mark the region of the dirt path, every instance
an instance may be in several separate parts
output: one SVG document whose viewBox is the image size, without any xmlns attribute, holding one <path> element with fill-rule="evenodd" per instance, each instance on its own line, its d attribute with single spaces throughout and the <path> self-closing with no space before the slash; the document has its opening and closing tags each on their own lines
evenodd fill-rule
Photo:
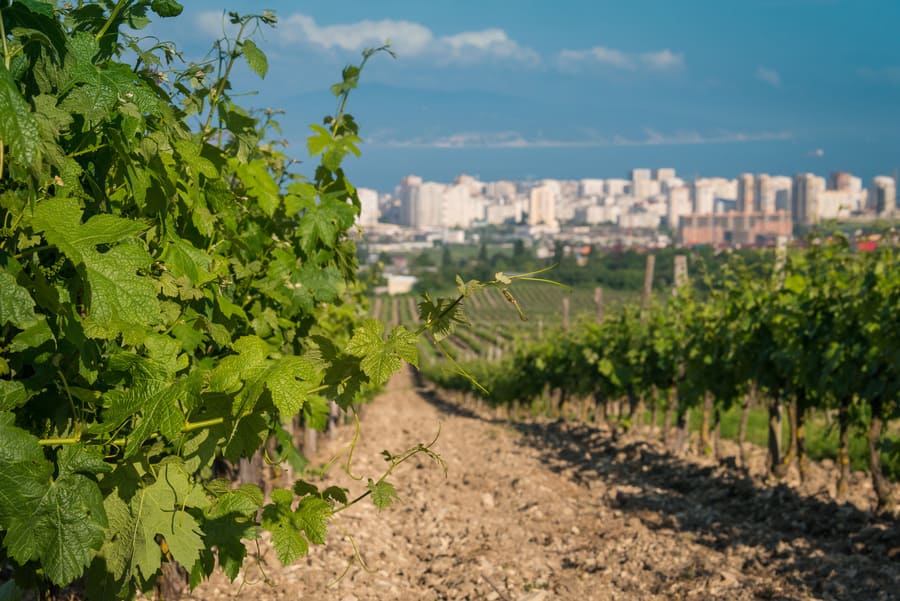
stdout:
<svg viewBox="0 0 900 601">
<path fill-rule="evenodd" d="M 245 564 L 247 583 L 232 585 L 220 574 L 193 592 L 193 599 L 334 599 L 338 601 L 464 599 L 519 601 L 638 599 L 748 599 L 900 599 L 900 529 L 895 521 L 879 520 L 851 505 L 839 506 L 820 498 L 798 495 L 789 487 L 762 488 L 731 468 L 674 460 L 657 443 L 625 438 L 613 440 L 605 430 L 556 422 L 506 423 L 459 408 L 425 389 L 417 388 L 409 372 L 394 377 L 386 393 L 367 408 L 354 472 L 375 478 L 385 468 L 380 453 L 385 447 L 395 452 L 431 439 L 440 424 L 442 433 L 436 447 L 449 465 L 448 476 L 426 458 L 400 466 L 392 479 L 400 495 L 399 504 L 379 513 L 366 501 L 340 515 L 329 534 L 329 541 L 296 565 L 283 568 L 263 542 L 258 561 Z M 353 556 L 352 546 L 337 528 L 351 532 L 371 573 L 354 564 L 340 581 L 331 586 Z M 354 495 L 365 488 L 334 469 L 325 481 L 348 487 Z M 321 452 L 323 462 L 353 435 L 348 427 Z"/>
</svg>

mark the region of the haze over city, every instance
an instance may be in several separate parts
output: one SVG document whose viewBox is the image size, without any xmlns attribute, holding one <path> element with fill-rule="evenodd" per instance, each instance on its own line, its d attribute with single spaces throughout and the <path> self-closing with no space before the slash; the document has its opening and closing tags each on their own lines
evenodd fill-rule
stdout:
<svg viewBox="0 0 900 601">
<path fill-rule="evenodd" d="M 274 3 L 278 27 L 257 33 L 256 41 L 268 55 L 270 72 L 263 82 L 244 69 L 236 75 L 236 90 L 259 90 L 251 105 L 285 109 L 282 124 L 293 155 L 303 160 L 308 125 L 335 109 L 328 87 L 346 64 L 358 61 L 360 50 L 390 42 L 398 57 L 377 56 L 368 65 L 349 107 L 361 124 L 363 158 L 348 163 L 348 171 L 356 184 L 390 192 L 406 174 L 449 183 L 459 173 L 472 173 L 484 181 L 627 177 L 632 167 L 673 167 L 686 179 L 713 176 L 733 178 L 744 172 L 777 174 L 851 172 L 867 181 L 900 168 L 900 40 L 893 29 L 900 16 L 900 3 L 884 0 L 776 0 L 740 3 L 707 1 L 559 2 L 477 3 L 367 2 L 352 0 L 339 5 Z M 184 19 L 154 24 L 151 34 L 176 40 L 189 59 L 200 59 L 222 27 L 222 9 L 250 12 L 264 8 L 255 2 L 201 0 L 187 4 Z"/>
</svg>

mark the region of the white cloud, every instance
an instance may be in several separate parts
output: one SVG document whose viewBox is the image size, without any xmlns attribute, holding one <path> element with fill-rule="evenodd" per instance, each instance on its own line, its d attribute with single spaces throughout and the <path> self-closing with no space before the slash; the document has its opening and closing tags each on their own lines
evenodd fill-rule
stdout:
<svg viewBox="0 0 900 601">
<path fill-rule="evenodd" d="M 410 21 L 385 19 L 377 21 L 366 20 L 353 23 L 322 26 L 318 25 L 313 18 L 299 13 L 295 13 L 284 18 L 275 31 L 275 38 L 286 45 L 306 43 L 325 49 L 338 49 L 352 51 L 362 50 L 367 47 L 379 46 L 390 40 L 393 48 L 402 55 L 419 55 L 433 43 L 434 37 L 430 29 L 421 25 Z"/>
<path fill-rule="evenodd" d="M 857 70 L 857 75 L 864 80 L 880 83 L 886 83 L 894 85 L 900 85 L 900 66 L 886 66 L 888 67 L 877 68 L 863 67 Z"/>
<path fill-rule="evenodd" d="M 601 46 L 597 46 L 592 48 L 579 50 L 565 49 L 558 54 L 558 63 L 564 69 L 570 70 L 592 65 L 596 65 L 631 71 L 642 69 L 649 69 L 663 71 L 672 71 L 682 69 L 685 65 L 683 53 L 676 53 L 668 49 L 652 52 L 633 54 Z"/>
<path fill-rule="evenodd" d="M 782 82 L 780 75 L 776 70 L 760 66 L 759 66 L 755 73 L 757 79 L 774 87 L 780 87 Z"/>
<path fill-rule="evenodd" d="M 390 137 L 389 132 L 369 137 L 367 143 L 380 146 L 403 148 L 589 148 L 629 146 L 689 145 L 756 142 L 793 139 L 793 133 L 786 131 L 738 132 L 723 130 L 705 134 L 695 131 L 681 131 L 670 133 L 662 133 L 647 127 L 644 131 L 644 137 L 630 137 L 618 134 L 609 137 L 597 136 L 571 140 L 531 138 L 517 131 L 483 132 L 462 132 L 431 138 L 398 139 Z"/>
<path fill-rule="evenodd" d="M 636 65 L 633 58 L 620 51 L 599 46 L 584 50 L 570 50 L 566 49 L 560 52 L 559 57 L 560 62 L 565 65 L 572 65 L 587 62 L 592 62 L 630 70 L 634 69 Z"/>
<path fill-rule="evenodd" d="M 653 69 L 666 70 L 676 70 L 684 67 L 684 58 L 682 53 L 673 53 L 670 49 L 665 49 L 657 52 L 644 53 L 640 55 L 640 59 L 643 64 Z"/>
<path fill-rule="evenodd" d="M 471 60 L 486 56 L 516 60 L 531 63 L 536 63 L 540 61 L 538 54 L 532 50 L 521 46 L 516 42 L 508 37 L 505 31 L 495 28 L 485 30 L 464 32 L 450 36 L 439 38 L 438 45 L 446 49 L 450 58 L 461 60 Z"/>
<path fill-rule="evenodd" d="M 380 46 L 390 41 L 392 49 L 401 57 L 421 57 L 440 63 L 471 62 L 488 59 L 513 61 L 529 64 L 538 64 L 541 57 L 533 50 L 521 45 L 509 37 L 504 30 L 497 28 L 461 32 L 446 36 L 436 36 L 430 28 L 412 21 L 387 19 L 361 21 L 329 25 L 321 25 L 310 16 L 300 13 L 295 13 L 279 19 L 278 27 L 269 36 L 273 41 L 287 47 L 305 45 L 332 51 L 359 51 L 366 48 Z M 213 11 L 198 13 L 196 23 L 200 31 L 218 37 L 222 32 L 222 13 Z"/>
</svg>

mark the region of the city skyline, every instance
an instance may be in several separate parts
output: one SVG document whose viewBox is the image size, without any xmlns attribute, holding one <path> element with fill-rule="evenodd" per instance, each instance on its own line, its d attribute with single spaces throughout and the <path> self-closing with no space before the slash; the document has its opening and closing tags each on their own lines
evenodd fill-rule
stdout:
<svg viewBox="0 0 900 601">
<path fill-rule="evenodd" d="M 834 171 L 826 178 L 809 172 L 789 175 L 743 173 L 735 178 L 702 177 L 689 181 L 678 176 L 675 168 L 633 168 L 628 178 L 522 181 L 481 181 L 469 175 L 460 175 L 451 183 L 432 182 L 412 174 L 402 179 L 393 194 L 381 194 L 367 188 L 358 189 L 362 208 L 359 225 L 391 238 L 417 236 L 438 240 L 458 240 L 460 233 L 479 225 L 513 225 L 526 227 L 529 236 L 585 235 L 592 240 L 592 228 L 644 231 L 643 236 L 667 245 L 673 241 L 681 245 L 716 244 L 761 245 L 792 235 L 796 227 L 803 228 L 834 220 L 850 220 L 861 223 L 897 217 L 897 182 L 893 177 L 875 176 L 867 188 L 860 177 L 845 171 Z M 609 241 L 608 232 L 599 232 L 599 239 Z M 395 226 L 409 228 L 404 233 Z"/>
<path fill-rule="evenodd" d="M 327 89 L 345 64 L 358 61 L 360 49 L 390 41 L 399 58 L 379 57 L 371 62 L 349 107 L 362 125 L 363 157 L 347 164 L 348 173 L 357 184 L 384 190 L 409 173 L 441 181 L 463 172 L 491 179 L 612 177 L 635 165 L 670 165 L 687 174 L 711 173 L 731 177 L 742 171 L 791 173 L 848 169 L 868 180 L 879 174 L 892 174 L 900 165 L 900 122 L 894 108 L 900 104 L 900 40 L 891 29 L 900 15 L 900 4 L 886 0 L 764 0 L 734 4 L 700 0 L 675 3 L 646 0 L 629 3 L 560 1 L 552 4 L 524 0 L 511 12 L 506 4 L 462 1 L 445 5 L 394 0 L 375 4 L 355 0 L 341 3 L 341 13 L 321 4 L 274 3 L 280 26 L 257 33 L 256 41 L 269 56 L 270 74 L 261 82 L 242 68 L 236 72 L 236 88 L 261 92 L 250 104 L 286 109 L 282 122 L 293 154 L 303 160 L 307 125 L 335 108 Z M 185 6 L 186 19 L 154 23 L 152 34 L 179 42 L 189 58 L 200 58 L 222 26 L 222 3 L 198 0 Z M 228 10 L 259 11 L 261 5 L 244 0 L 227 4 Z"/>
</svg>

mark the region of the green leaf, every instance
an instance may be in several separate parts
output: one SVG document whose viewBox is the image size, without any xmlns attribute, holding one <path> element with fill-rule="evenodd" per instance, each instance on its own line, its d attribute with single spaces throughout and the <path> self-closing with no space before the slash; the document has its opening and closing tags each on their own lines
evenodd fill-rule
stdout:
<svg viewBox="0 0 900 601">
<path fill-rule="evenodd" d="M 297 233 L 300 238 L 300 243 L 303 250 L 307 255 L 312 255 L 320 243 L 328 249 L 334 246 L 339 230 L 338 220 L 334 212 L 320 205 L 306 211 L 303 215 L 298 226 Z"/>
<path fill-rule="evenodd" d="M 392 331 L 387 340 L 383 340 L 384 325 L 379 321 L 369 318 L 357 327 L 351 340 L 347 347 L 347 353 L 362 358 L 361 367 L 363 371 L 376 386 L 385 383 L 393 373 L 401 369 L 403 359 L 414 365 L 418 364 L 417 336 L 402 326 L 396 326 Z"/>
<path fill-rule="evenodd" d="M 146 229 L 146 224 L 110 215 L 98 215 L 81 224 L 82 212 L 74 198 L 53 198 L 37 203 L 32 224 L 52 244 L 58 248 L 75 264 L 84 270 L 88 293 L 88 320 L 85 329 L 91 338 L 112 338 L 135 326 L 149 326 L 159 321 L 160 309 L 155 286 L 151 278 L 137 274 L 151 265 L 152 259 L 143 248 L 133 243 L 123 243 Z M 96 246 L 115 244 L 103 253 Z"/>
<path fill-rule="evenodd" d="M 27 103 L 20 93 L 11 73 L 0 60 L 0 104 L 3 108 L 0 112 L 0 140 L 9 145 L 11 158 L 20 161 L 22 165 L 31 166 L 36 158 L 40 142 L 39 132 L 37 123 Z"/>
<path fill-rule="evenodd" d="M 187 276 L 193 286 L 199 287 L 215 279 L 215 277 L 209 270 L 213 259 L 204 251 L 196 247 L 187 241 L 170 232 L 161 259 L 168 269 L 177 277 Z"/>
<path fill-rule="evenodd" d="M 5 411 L 9 411 L 23 405 L 30 396 L 21 382 L 17 381 L 4 380 L 0 379 L 0 412 Z"/>
<path fill-rule="evenodd" d="M 304 422 L 310 427 L 321 431 L 326 429 L 330 410 L 328 401 L 323 397 L 319 395 L 310 395 L 303 409 Z"/>
<path fill-rule="evenodd" d="M 55 18 L 54 9 L 54 3 L 40 0 L 15 0 L 16 3 L 26 6 L 31 12 L 52 18 Z"/>
<path fill-rule="evenodd" d="M 289 564 L 304 556 L 308 553 L 308 543 L 294 523 L 294 517 L 291 507 L 293 496 L 289 490 L 277 489 L 272 492 L 271 497 L 274 503 L 266 506 L 263 511 L 262 520 L 262 527 L 270 531 L 272 543 L 279 559 L 283 565 Z"/>
<path fill-rule="evenodd" d="M 12 427 L 8 414 L 0 414 L 0 490 L 0 529 L 7 529 L 4 543 L 13 559 L 20 563 L 35 560 L 40 561 L 48 577 L 57 585 L 67 584 L 81 575 L 102 542 L 108 522 L 103 506 L 103 497 L 96 482 L 82 474 L 108 470 L 102 459 L 77 446 L 60 451 L 60 466 L 56 479 L 51 478 L 52 466 L 45 461 L 36 439 Z M 8 449 L 9 444 L 16 444 L 17 449 Z"/>
<path fill-rule="evenodd" d="M 212 568 L 217 558 L 220 567 L 232 581 L 236 579 L 248 551 L 242 540 L 257 538 L 256 514 L 264 502 L 263 494 L 257 485 L 245 484 L 237 489 L 226 492 L 206 514 L 203 526 L 204 531 L 203 536 L 206 547 L 202 552 Z M 213 547 L 217 551 L 216 556 L 211 555 Z"/>
<path fill-rule="evenodd" d="M 16 335 L 10 343 L 9 348 L 10 352 L 20 352 L 26 349 L 40 347 L 43 343 L 54 339 L 54 335 L 49 326 L 45 317 L 42 314 L 38 319 L 28 326 L 21 332 Z"/>
<path fill-rule="evenodd" d="M 152 0 L 151 5 L 150 3 L 151 10 L 161 17 L 166 18 L 175 17 L 181 14 L 183 10 L 183 6 L 174 0 Z"/>
<path fill-rule="evenodd" d="M 12 274 L 4 270 L 0 274 L 0 326 L 9 323 L 20 329 L 24 329 L 36 320 L 34 309 L 35 303 L 26 289 L 18 285 Z"/>
<path fill-rule="evenodd" d="M 302 530 L 306 535 L 310 542 L 317 544 L 324 544 L 326 538 L 328 521 L 331 514 L 331 506 L 327 501 L 319 497 L 311 496 L 307 496 L 301 500 L 295 513 L 294 522 L 298 528 Z"/>
<path fill-rule="evenodd" d="M 296 415 L 302 409 L 310 394 L 310 390 L 319 385 L 324 374 L 317 363 L 305 357 L 293 356 L 286 356 L 280 360 L 271 368 L 266 376 L 266 385 L 272 395 L 273 402 L 283 418 Z"/>
<path fill-rule="evenodd" d="M 319 125 L 310 125 L 310 128 L 316 133 L 308 137 L 307 142 L 307 146 L 310 156 L 315 156 L 322 153 L 325 149 L 334 144 L 335 141 L 330 131 Z"/>
<path fill-rule="evenodd" d="M 110 514 L 110 532 L 101 553 L 106 560 L 112 574 L 117 578 L 141 575 L 145 579 L 149 579 L 158 572 L 163 554 L 156 540 L 157 535 L 164 537 L 172 556 L 182 565 L 193 566 L 204 546 L 198 523 L 187 510 L 191 508 L 203 509 L 210 504 L 201 488 L 192 482 L 180 464 L 174 462 L 163 465 L 157 473 L 156 480 L 149 486 L 138 491 L 127 506 L 123 507 L 120 501 L 110 501 L 114 505 L 118 505 Z M 107 498 L 114 499 L 118 496 L 114 494 Z"/>
<path fill-rule="evenodd" d="M 266 163 L 260 159 L 244 163 L 234 160 L 231 164 L 244 186 L 248 195 L 255 198 L 263 212 L 269 217 L 273 216 L 281 201 L 281 194 L 277 183 L 270 172 Z"/>
<path fill-rule="evenodd" d="M 382 480 L 377 483 L 370 478 L 367 487 L 371 492 L 371 496 L 376 508 L 380 511 L 390 506 L 398 497 L 397 491 L 393 485 L 386 481 Z"/>
<path fill-rule="evenodd" d="M 268 65 L 266 56 L 251 39 L 243 40 L 242 47 L 243 55 L 251 69 L 261 78 L 265 78 L 268 69 Z"/>
<path fill-rule="evenodd" d="M 795 294 L 802 294 L 806 288 L 806 280 L 801 274 L 792 274 L 785 279 L 783 286 L 784 289 Z"/>
<path fill-rule="evenodd" d="M 428 293 L 424 293 L 422 300 L 417 304 L 420 317 L 436 341 L 440 342 L 450 335 L 456 325 L 469 325 L 464 313 L 462 302 L 457 302 L 453 299 L 445 298 L 439 298 L 435 303 Z"/>
</svg>

